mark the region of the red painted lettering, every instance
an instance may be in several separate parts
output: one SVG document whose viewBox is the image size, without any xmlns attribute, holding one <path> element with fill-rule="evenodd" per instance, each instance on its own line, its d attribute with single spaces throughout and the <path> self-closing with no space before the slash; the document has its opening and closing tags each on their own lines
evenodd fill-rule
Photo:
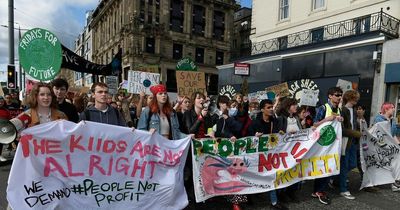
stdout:
<svg viewBox="0 0 400 210">
<path fill-rule="evenodd" d="M 46 157 L 45 162 L 44 172 L 44 176 L 47 177 L 50 175 L 50 172 L 56 172 L 58 171 L 63 177 L 67 177 L 67 175 L 66 173 L 60 164 L 52 157 Z"/>
<path fill-rule="evenodd" d="M 85 174 L 81 172 L 74 173 L 73 171 L 71 159 L 70 154 L 67 154 L 66 157 L 68 171 L 68 175 L 69 177 L 82 176 Z"/>
<path fill-rule="evenodd" d="M 97 168 L 100 173 L 104 175 L 106 175 L 105 169 L 101 166 L 100 167 L 101 157 L 96 155 L 92 155 L 90 156 L 89 169 L 89 176 L 92 176 L 93 174 L 94 168 Z"/>
<path fill-rule="evenodd" d="M 86 151 L 84 147 L 81 145 L 79 145 L 79 143 L 82 139 L 82 136 L 80 136 L 77 138 L 75 138 L 75 135 L 71 135 L 70 142 L 70 152 L 73 153 L 75 149 L 79 149 L 83 151 Z"/>
</svg>

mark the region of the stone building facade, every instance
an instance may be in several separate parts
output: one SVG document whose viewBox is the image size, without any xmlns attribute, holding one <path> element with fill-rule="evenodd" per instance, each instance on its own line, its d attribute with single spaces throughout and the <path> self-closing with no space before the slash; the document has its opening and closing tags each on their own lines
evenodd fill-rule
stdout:
<svg viewBox="0 0 400 210">
<path fill-rule="evenodd" d="M 123 71 L 120 77 L 120 81 L 128 79 L 128 70 L 136 70 L 149 71 L 161 74 L 162 83 L 166 84 L 169 92 L 176 92 L 175 68 L 178 61 L 186 56 L 193 59 L 201 71 L 206 73 L 206 80 L 209 92 L 217 92 L 218 73 L 215 66 L 227 63 L 230 57 L 230 49 L 234 11 L 239 7 L 234 0 L 101 0 L 98 6 L 93 12 L 91 25 L 93 46 L 92 50 L 93 62 L 101 64 L 108 64 L 121 47 L 123 54 L 122 63 Z"/>
</svg>

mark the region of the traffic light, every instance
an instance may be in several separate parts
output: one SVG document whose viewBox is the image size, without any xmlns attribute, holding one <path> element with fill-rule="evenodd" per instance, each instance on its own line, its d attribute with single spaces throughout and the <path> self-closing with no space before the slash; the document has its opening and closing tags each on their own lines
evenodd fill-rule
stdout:
<svg viewBox="0 0 400 210">
<path fill-rule="evenodd" d="M 15 89 L 16 87 L 16 77 L 15 66 L 13 65 L 8 65 L 7 70 L 7 88 L 10 89 Z"/>
</svg>

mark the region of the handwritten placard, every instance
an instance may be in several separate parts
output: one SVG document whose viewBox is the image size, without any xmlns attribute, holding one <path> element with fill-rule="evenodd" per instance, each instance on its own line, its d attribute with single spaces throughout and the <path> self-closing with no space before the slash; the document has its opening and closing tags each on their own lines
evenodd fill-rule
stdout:
<svg viewBox="0 0 400 210">
<path fill-rule="evenodd" d="M 160 135 L 138 130 L 133 131 L 128 128 L 87 121 L 77 124 L 67 121 L 56 121 L 28 128 L 22 132 L 19 146 L 12 165 L 7 193 L 7 198 L 12 209 L 129 209 L 184 209 L 188 202 L 182 179 L 184 166 L 191 137 L 170 142 Z"/>
<path fill-rule="evenodd" d="M 205 74 L 204 72 L 192 71 L 176 71 L 177 89 L 178 95 L 191 97 L 191 95 L 195 92 L 197 92 L 206 93 Z"/>
<path fill-rule="evenodd" d="M 390 121 L 383 121 L 375 124 L 372 128 L 363 131 L 362 137 L 360 139 L 360 152 L 362 169 L 364 173 L 361 188 L 369 187 L 379 185 L 394 183 L 395 181 L 400 179 L 400 147 L 397 142 L 396 137 L 393 137 L 391 133 L 391 125 Z"/>
<path fill-rule="evenodd" d="M 316 90 L 302 89 L 301 93 L 300 94 L 300 100 L 299 105 L 311 106 L 315 107 L 318 101 L 319 91 L 320 90 Z"/>
<path fill-rule="evenodd" d="M 147 94 L 151 94 L 150 89 L 151 86 L 159 84 L 160 80 L 160 74 L 156 73 L 143 72 L 139 71 L 134 71 L 130 70 L 129 72 L 128 70 L 128 85 L 127 89 L 129 93 L 137 93 L 137 94 L 143 91 Z"/>
<path fill-rule="evenodd" d="M 290 95 L 290 94 L 287 82 L 283 83 L 276 85 L 265 88 L 265 90 L 268 94 L 268 92 L 272 92 L 276 94 L 274 95 L 280 95 L 280 97 L 285 97 Z"/>
<path fill-rule="evenodd" d="M 108 87 L 108 90 L 109 94 L 116 94 L 118 90 L 118 77 L 116 76 L 106 76 L 106 83 Z"/>
</svg>

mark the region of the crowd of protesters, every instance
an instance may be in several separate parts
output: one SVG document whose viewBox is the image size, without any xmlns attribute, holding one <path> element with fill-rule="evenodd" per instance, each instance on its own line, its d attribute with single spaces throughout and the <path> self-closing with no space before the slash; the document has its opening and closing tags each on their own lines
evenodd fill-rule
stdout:
<svg viewBox="0 0 400 210">
<path fill-rule="evenodd" d="M 72 98 L 68 98 L 68 82 L 63 79 L 56 79 L 50 83 L 38 83 L 34 86 L 25 104 L 20 102 L 15 94 L 0 97 L 0 117 L 7 120 L 11 118 L 8 109 L 24 109 L 25 111 L 15 118 L 18 130 L 59 119 L 66 119 L 76 123 L 85 120 L 114 125 L 132 127 L 153 133 L 156 132 L 170 140 L 177 140 L 189 135 L 193 138 L 229 138 L 232 142 L 241 137 L 252 136 L 259 137 L 264 134 L 279 133 L 294 133 L 304 129 L 316 127 L 327 121 L 337 121 L 342 124 L 344 140 L 340 163 L 340 174 L 335 177 L 320 178 L 314 180 L 314 188 L 311 196 L 326 206 L 332 202 L 326 192 L 328 187 L 339 187 L 340 195 L 347 199 L 355 199 L 348 188 L 348 172 L 358 167 L 362 179 L 363 174 L 360 165 L 359 139 L 362 130 L 368 127 L 367 121 L 364 116 L 366 107 L 358 103 L 360 96 L 358 92 L 354 90 L 344 92 L 338 87 L 331 87 L 327 93 L 328 101 L 318 107 L 298 106 L 298 101 L 289 97 L 283 98 L 278 96 L 274 99 L 255 100 L 249 101 L 248 97 L 238 93 L 232 99 L 225 95 L 219 96 L 215 100 L 200 92 L 193 93 L 191 97 L 185 96 L 179 96 L 175 102 L 171 102 L 164 85 L 155 85 L 150 88 L 151 94 L 141 93 L 137 95 L 125 93 L 121 91 L 115 95 L 108 94 L 108 86 L 104 83 L 94 83 L 90 90 L 90 95 L 79 93 Z M 298 183 L 284 189 L 270 191 L 269 196 L 272 209 L 288 209 L 285 203 L 289 201 L 300 202 L 297 197 L 302 183 Z M 393 121 L 394 107 L 393 103 L 385 102 L 382 106 L 381 111 L 375 118 L 374 123 L 384 121 Z M 234 210 L 241 210 L 241 204 L 250 201 L 252 196 L 242 195 L 235 195 L 225 197 Z M 185 185 L 189 194 L 189 198 L 193 199 L 193 184 L 191 176 L 191 160 L 189 155 L 185 169 Z M 392 135 L 399 135 L 397 124 L 392 122 Z M 397 180 L 392 186 L 392 191 L 400 191 L 400 184 Z M 377 188 L 369 187 L 365 191 L 376 192 Z M 0 154 L 0 161 L 7 160 Z M 0 152 L 4 146 L 0 143 Z"/>
</svg>

